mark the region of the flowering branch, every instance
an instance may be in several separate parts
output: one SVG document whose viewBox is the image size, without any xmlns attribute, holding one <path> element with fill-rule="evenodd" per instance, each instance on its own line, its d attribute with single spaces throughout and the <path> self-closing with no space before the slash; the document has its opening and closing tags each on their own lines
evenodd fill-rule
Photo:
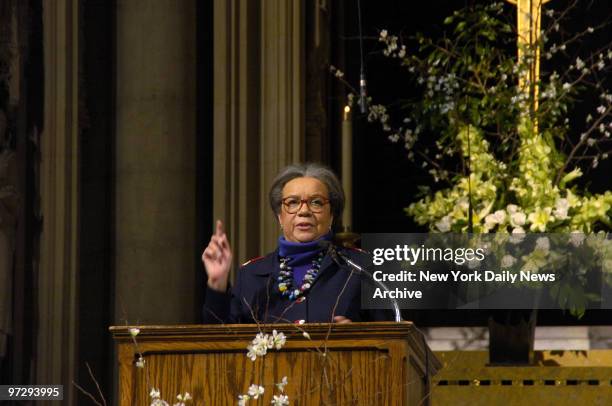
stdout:
<svg viewBox="0 0 612 406">
<path fill-rule="evenodd" d="M 539 54 L 546 58 L 569 54 L 571 45 L 605 27 L 608 22 L 587 28 L 566 40 L 552 41 L 561 32 L 562 21 L 576 4 L 560 12 L 545 10 L 546 17 L 552 19 L 536 44 L 519 44 L 520 59 L 510 50 L 515 47 L 517 29 L 504 19 L 504 4 L 499 2 L 464 8 L 444 20 L 453 36 L 435 40 L 416 33 L 413 46 L 384 30 L 380 30 L 379 41 L 383 46 L 382 55 L 402 65 L 421 92 L 412 100 L 403 104 L 399 110 L 408 116 L 395 119 L 397 112 L 377 103 L 370 103 L 368 120 L 379 124 L 383 132 L 393 144 L 402 141 L 411 161 L 419 161 L 423 169 L 427 168 L 435 183 L 443 182 L 447 185 L 411 204 L 405 211 L 419 224 L 428 225 L 431 231 L 466 232 L 472 222 L 474 232 L 525 232 L 574 231 L 591 232 L 608 226 L 612 213 L 612 192 L 595 195 L 578 191 L 578 187 L 570 183 L 584 174 L 578 164 L 589 164 L 593 169 L 612 152 L 609 142 L 612 129 L 612 93 L 608 88 L 612 51 L 609 44 L 589 56 L 577 55 L 562 74 L 545 72 L 535 81 Z M 585 95 L 594 90 L 600 93 L 601 104 L 586 117 L 587 129 L 578 137 L 573 137 L 567 112 Z M 513 217 L 525 219 L 519 223 L 508 221 Z M 472 206 L 468 203 L 467 195 L 471 196 Z"/>
</svg>

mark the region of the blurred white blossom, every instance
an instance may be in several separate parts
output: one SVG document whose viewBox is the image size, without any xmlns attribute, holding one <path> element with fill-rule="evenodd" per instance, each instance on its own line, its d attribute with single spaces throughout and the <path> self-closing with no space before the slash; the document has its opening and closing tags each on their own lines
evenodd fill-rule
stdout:
<svg viewBox="0 0 612 406">
<path fill-rule="evenodd" d="M 271 401 L 272 405 L 277 406 L 286 406 L 290 404 L 288 396 L 283 394 L 279 394 L 281 395 L 275 395 L 273 396 L 273 400 Z"/>
<path fill-rule="evenodd" d="M 502 257 L 501 264 L 500 263 L 501 268 L 508 268 L 514 265 L 517 261 L 513 256 L 507 254 Z"/>
<path fill-rule="evenodd" d="M 265 390 L 263 386 L 252 384 L 249 388 L 247 392 L 247 393 L 250 397 L 254 399 L 258 399 L 261 394 L 262 396 Z"/>
</svg>

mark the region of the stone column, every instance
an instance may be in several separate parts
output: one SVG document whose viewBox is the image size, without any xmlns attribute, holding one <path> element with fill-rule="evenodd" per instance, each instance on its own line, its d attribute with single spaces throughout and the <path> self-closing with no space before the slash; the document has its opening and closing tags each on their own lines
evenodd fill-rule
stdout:
<svg viewBox="0 0 612 406">
<path fill-rule="evenodd" d="M 214 62 L 214 148 L 213 216 L 224 221 L 237 264 L 256 255 L 261 255 L 273 249 L 280 232 L 278 224 L 269 207 L 267 193 L 273 179 L 282 166 L 304 159 L 304 6 L 302 1 L 270 0 L 214 0 Z"/>
<path fill-rule="evenodd" d="M 304 24 L 305 20 L 304 1 L 267 0 L 262 2 L 261 21 L 262 30 L 261 59 L 261 104 L 263 109 L 261 116 L 261 162 L 262 190 L 261 203 L 268 213 L 261 216 L 260 241 L 262 251 L 268 251 L 276 246 L 276 240 L 280 233 L 278 222 L 271 214 L 268 203 L 267 193 L 273 179 L 281 168 L 289 164 L 303 161 L 305 156 L 305 80 L 304 55 L 305 45 Z"/>
<path fill-rule="evenodd" d="M 259 53 L 260 45 L 260 0 L 214 0 L 214 121 L 213 206 L 213 219 L 219 219 L 223 221 L 233 251 L 235 264 L 239 264 L 248 259 L 261 253 L 258 233 L 260 216 L 269 215 L 261 206 L 260 151 L 260 134 L 259 127 L 261 107 L 259 98 L 260 92 L 260 60 Z"/>
<path fill-rule="evenodd" d="M 43 221 L 37 284 L 38 313 L 36 367 L 36 384 L 47 384 L 52 383 L 64 385 L 64 399 L 62 404 L 71 405 L 75 404 L 75 391 L 71 384 L 75 378 L 77 346 L 77 325 L 78 309 L 77 305 L 78 241 L 79 158 L 78 137 L 78 18 L 79 12 L 77 0 L 53 0 L 43 2 L 43 37 L 45 76 L 44 87 L 44 126 L 41 136 L 41 161 L 40 182 L 41 208 Z"/>
<path fill-rule="evenodd" d="M 199 316 L 194 314 L 195 292 L 203 287 L 194 286 L 194 256 L 200 256 L 194 249 L 196 223 L 195 208 L 196 174 L 195 149 L 196 11 L 195 0 L 118 0 L 116 16 L 116 84 L 115 243 L 115 323 L 163 323 L 196 322 Z"/>
</svg>

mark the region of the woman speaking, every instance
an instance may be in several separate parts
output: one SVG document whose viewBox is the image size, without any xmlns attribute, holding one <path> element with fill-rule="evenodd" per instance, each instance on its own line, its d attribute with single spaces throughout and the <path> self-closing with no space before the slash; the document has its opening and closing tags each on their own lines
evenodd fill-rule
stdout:
<svg viewBox="0 0 612 406">
<path fill-rule="evenodd" d="M 337 256 L 331 254 L 330 249 L 336 249 L 354 262 L 366 264 L 371 260 L 360 251 L 330 246 L 334 221 L 340 219 L 344 205 L 344 193 L 338 179 L 332 171 L 319 164 L 290 165 L 283 169 L 273 182 L 269 195 L 269 202 L 282 230 L 277 249 L 263 257 L 253 259 L 244 264 L 237 273 L 235 286 L 231 287 L 228 281 L 232 262 L 232 252 L 221 221 L 217 221 L 216 230 L 202 255 L 202 261 L 208 278 L 203 315 L 205 323 L 246 323 L 263 322 L 270 323 L 333 322 L 344 323 L 388 318 L 385 312 L 361 310 L 361 276 L 337 260 Z"/>
</svg>

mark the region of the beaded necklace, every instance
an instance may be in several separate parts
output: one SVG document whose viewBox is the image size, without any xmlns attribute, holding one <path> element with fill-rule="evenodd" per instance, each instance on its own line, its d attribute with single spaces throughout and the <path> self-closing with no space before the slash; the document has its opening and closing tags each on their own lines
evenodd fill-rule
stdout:
<svg viewBox="0 0 612 406">
<path fill-rule="evenodd" d="M 293 268 L 287 264 L 292 259 L 289 257 L 279 257 L 280 267 L 280 271 L 277 279 L 278 283 L 278 289 L 282 296 L 286 296 L 290 301 L 302 302 L 305 298 L 305 294 L 311 287 L 318 274 L 322 260 L 325 255 L 322 251 L 312 262 L 312 267 L 308 269 L 299 288 L 294 286 L 293 273 Z"/>
</svg>

